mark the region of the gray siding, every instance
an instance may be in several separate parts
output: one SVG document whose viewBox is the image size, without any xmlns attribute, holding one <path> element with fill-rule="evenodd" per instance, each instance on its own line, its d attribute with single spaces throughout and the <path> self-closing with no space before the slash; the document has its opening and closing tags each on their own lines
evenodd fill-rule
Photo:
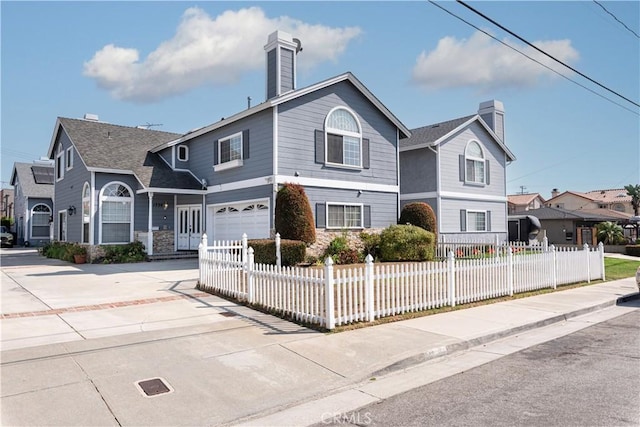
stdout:
<svg viewBox="0 0 640 427">
<path fill-rule="evenodd" d="M 267 53 L 267 99 L 271 99 L 277 95 L 277 68 L 276 53 L 277 49 L 273 49 Z"/>
<path fill-rule="evenodd" d="M 402 152 L 400 154 L 400 190 L 401 194 L 429 192 L 437 190 L 437 159 L 436 154 L 427 148 L 422 149 Z"/>
<path fill-rule="evenodd" d="M 468 127 L 440 145 L 441 191 L 462 192 L 477 195 L 506 197 L 505 156 L 504 152 L 482 126 L 475 122 Z M 488 185 L 478 185 L 466 184 L 460 180 L 460 156 L 463 155 L 467 144 L 471 140 L 476 140 L 481 144 L 486 159 L 489 163 L 490 178 Z"/>
<path fill-rule="evenodd" d="M 172 147 L 170 148 L 164 149 L 164 150 L 158 153 L 164 160 L 168 165 L 171 165 L 172 163 L 172 154 L 173 150 Z"/>
<path fill-rule="evenodd" d="M 49 238 L 35 238 L 32 236 L 31 223 L 31 211 L 36 205 L 43 204 L 49 207 L 51 211 L 51 215 L 53 216 L 53 204 L 51 199 L 45 198 L 28 198 L 26 207 L 27 209 L 26 221 L 25 236 L 29 237 L 25 240 L 28 240 L 31 246 L 40 246 L 50 240 Z M 49 234 L 47 231 L 47 236 Z"/>
<path fill-rule="evenodd" d="M 506 203 L 462 200 L 441 199 L 441 206 L 442 211 L 440 223 L 441 225 L 440 231 L 443 233 L 452 233 L 461 232 L 460 210 L 468 210 L 491 211 L 491 233 L 506 233 L 507 229 L 507 222 Z M 469 232 L 465 235 L 473 239 L 480 234 L 485 234 L 480 232 Z"/>
<path fill-rule="evenodd" d="M 389 193 L 371 192 L 367 191 L 358 196 L 358 190 L 342 190 L 327 188 L 318 188 L 306 187 L 305 191 L 309 200 L 314 216 L 314 220 L 317 220 L 316 215 L 316 207 L 318 203 L 323 204 L 327 202 L 343 203 L 348 204 L 360 204 L 371 207 L 371 228 L 383 228 L 397 223 L 397 194 Z"/>
<path fill-rule="evenodd" d="M 54 187 L 54 237 L 57 238 L 59 226 L 58 221 L 58 211 L 66 210 L 71 206 L 75 206 L 76 210 L 75 215 L 67 215 L 67 241 L 72 242 L 80 242 L 82 237 L 82 191 L 85 182 L 90 182 L 90 173 L 86 168 L 75 149 L 74 148 L 73 161 L 73 168 L 67 171 L 65 163 L 64 179 L 55 182 Z M 59 133 L 58 144 L 61 144 L 64 150 L 72 146 L 71 142 L 66 133 L 63 131 Z M 57 151 L 57 145 L 54 149 L 55 154 Z M 66 158 L 66 154 L 62 157 Z"/>
<path fill-rule="evenodd" d="M 189 142 L 190 148 L 190 169 L 198 179 L 206 178 L 209 186 L 213 186 L 242 180 L 271 175 L 273 170 L 273 131 L 272 110 L 268 109 L 252 116 L 195 138 Z M 249 158 L 245 158 L 241 167 L 222 171 L 214 172 L 214 146 L 220 138 L 224 138 L 249 129 Z"/>
<path fill-rule="evenodd" d="M 280 62 L 281 78 L 281 94 L 285 93 L 294 89 L 294 71 L 293 67 L 294 57 L 294 53 L 292 50 L 281 48 Z"/>
<path fill-rule="evenodd" d="M 297 171 L 303 177 L 330 179 L 393 185 L 397 185 L 396 137 L 397 128 L 349 82 L 344 81 L 298 98 L 279 106 L 278 117 L 278 175 L 293 175 Z M 336 106 L 344 106 L 355 112 L 362 126 L 363 138 L 369 139 L 370 155 L 370 169 L 350 169 L 326 166 L 315 162 L 315 131 L 324 129 L 325 117 Z"/>
<path fill-rule="evenodd" d="M 174 197 L 170 194 L 161 194 L 155 193 L 153 199 L 152 224 L 153 227 L 158 227 L 159 230 L 174 230 Z M 166 210 L 162 207 L 165 202 L 167 202 L 168 206 Z M 145 225 L 144 229 L 139 231 L 146 231 L 147 226 Z"/>
</svg>

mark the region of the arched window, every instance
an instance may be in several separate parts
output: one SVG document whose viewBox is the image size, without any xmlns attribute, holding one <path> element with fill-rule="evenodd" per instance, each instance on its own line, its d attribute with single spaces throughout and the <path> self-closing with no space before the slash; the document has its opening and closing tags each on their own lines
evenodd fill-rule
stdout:
<svg viewBox="0 0 640 427">
<path fill-rule="evenodd" d="M 478 142 L 474 141 L 470 141 L 467 145 L 465 152 L 465 181 L 467 182 L 483 184 L 485 183 L 485 159 L 482 148 Z"/>
<path fill-rule="evenodd" d="M 85 183 L 83 187 L 82 196 L 82 225 L 83 223 L 82 231 L 82 243 L 89 243 L 90 228 L 91 208 L 91 193 L 89 184 Z"/>
<path fill-rule="evenodd" d="M 37 204 L 32 208 L 31 213 L 31 238 L 35 239 L 38 238 L 44 238 L 48 239 L 50 236 L 50 221 L 52 213 L 50 207 L 44 204 Z"/>
<path fill-rule="evenodd" d="M 328 114 L 325 122 L 326 144 L 326 162 L 334 164 L 358 167 L 362 167 L 362 135 L 360 125 L 355 115 L 345 108 L 340 107 L 333 110 Z"/>
<path fill-rule="evenodd" d="M 113 182 L 104 186 L 100 193 L 100 243 L 128 243 L 132 241 L 133 233 L 133 202 L 132 191 L 123 183 Z"/>
</svg>

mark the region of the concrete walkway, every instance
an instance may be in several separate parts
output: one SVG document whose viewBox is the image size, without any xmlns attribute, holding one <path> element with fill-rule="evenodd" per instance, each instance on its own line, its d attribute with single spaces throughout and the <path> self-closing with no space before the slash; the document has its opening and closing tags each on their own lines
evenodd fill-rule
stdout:
<svg viewBox="0 0 640 427">
<path fill-rule="evenodd" d="M 637 296 L 637 287 L 633 278 L 398 322 L 341 333 L 322 334 L 194 290 L 197 277 L 196 259 L 120 265 L 76 265 L 40 257 L 32 250 L 2 250 L 1 387 L 2 425 L 236 425 L 305 425 L 319 422 L 322 414 L 350 410 L 405 389 L 435 375 L 428 362 L 436 357 L 462 355 L 482 364 L 487 358 L 469 350 L 515 334 L 536 333 L 554 324 L 568 330 L 588 326 L 590 321 L 581 316 L 601 310 L 608 316 L 639 308 L 638 300 L 620 304 Z M 145 395 L 136 383 L 160 377 L 169 391 L 152 397 Z"/>
</svg>

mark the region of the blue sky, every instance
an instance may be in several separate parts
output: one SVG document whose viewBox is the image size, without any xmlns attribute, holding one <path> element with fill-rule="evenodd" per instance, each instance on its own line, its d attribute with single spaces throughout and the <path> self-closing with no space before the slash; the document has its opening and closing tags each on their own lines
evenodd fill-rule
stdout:
<svg viewBox="0 0 640 427">
<path fill-rule="evenodd" d="M 47 154 L 57 116 L 78 118 L 89 112 L 108 122 L 132 126 L 154 124 L 154 129 L 180 133 L 215 122 L 246 108 L 248 95 L 255 104 L 264 101 L 264 46 L 268 34 L 276 29 L 286 30 L 302 40 L 304 50 L 299 55 L 298 88 L 351 70 L 409 129 L 472 114 L 483 100 L 498 99 L 505 105 L 506 143 L 518 159 L 507 168 L 507 193 L 538 192 L 549 199 L 551 189 L 586 191 L 640 183 L 640 109 L 539 55 L 512 36 L 455 2 L 438 2 L 443 7 L 602 96 L 594 94 L 523 57 L 427 2 L 1 2 L 1 160 L 2 188 L 8 187 L 13 162 L 29 162 Z M 640 40 L 593 1 L 564 2 L 471 2 L 473 7 L 607 87 L 640 104 Z M 600 2 L 603 6 L 636 33 L 640 34 L 640 2 Z"/>
</svg>

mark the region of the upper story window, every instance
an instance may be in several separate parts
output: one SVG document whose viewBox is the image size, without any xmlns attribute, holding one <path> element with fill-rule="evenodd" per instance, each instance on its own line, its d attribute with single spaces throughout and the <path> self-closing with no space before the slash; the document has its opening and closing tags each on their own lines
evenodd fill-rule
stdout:
<svg viewBox="0 0 640 427">
<path fill-rule="evenodd" d="M 326 143 L 326 162 L 328 163 L 347 166 L 362 167 L 362 137 L 361 128 L 356 117 L 351 112 L 344 108 L 336 108 L 330 112 L 325 121 Z"/>
<path fill-rule="evenodd" d="M 66 165 L 66 170 L 69 170 L 73 168 L 73 164 L 74 156 L 73 147 L 69 147 L 66 151 L 65 161 Z"/>
<path fill-rule="evenodd" d="M 55 164 L 56 181 L 58 181 L 64 178 L 64 152 L 61 145 L 60 147 L 59 145 L 58 150 L 56 157 Z"/>
<path fill-rule="evenodd" d="M 236 133 L 227 137 L 217 140 L 214 149 L 214 171 L 220 171 L 237 167 L 238 167 L 243 165 L 243 161 L 249 158 L 249 130 L 244 130 L 246 131 Z"/>
<path fill-rule="evenodd" d="M 184 145 L 179 145 L 177 149 L 178 150 L 177 155 L 178 160 L 181 161 L 188 161 L 189 155 L 189 150 L 188 146 Z"/>
<path fill-rule="evenodd" d="M 482 148 L 479 143 L 475 141 L 471 141 L 467 146 L 465 152 L 465 181 L 473 183 L 484 184 L 485 182 L 485 159 Z"/>
</svg>

